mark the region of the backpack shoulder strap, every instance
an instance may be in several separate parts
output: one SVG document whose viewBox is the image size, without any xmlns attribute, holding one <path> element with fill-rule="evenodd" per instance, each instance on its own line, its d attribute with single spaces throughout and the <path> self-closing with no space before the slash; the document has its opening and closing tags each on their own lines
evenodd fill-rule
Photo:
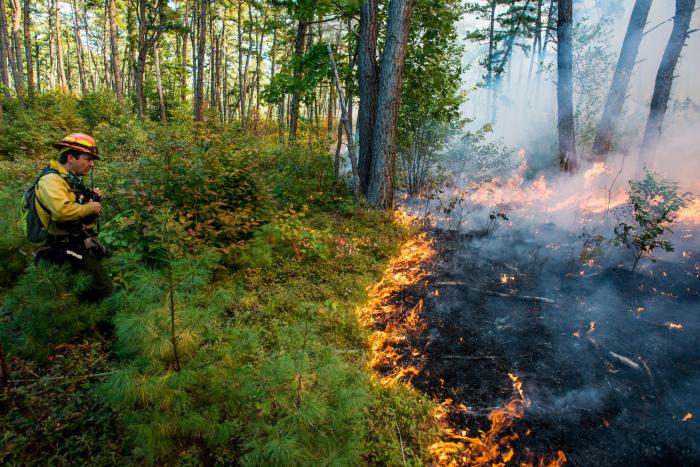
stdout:
<svg viewBox="0 0 700 467">
<path fill-rule="evenodd" d="M 36 179 L 32 187 L 35 192 L 34 197 L 39 205 L 45 212 L 51 216 L 51 211 L 44 205 L 36 194 L 36 187 L 41 178 L 46 175 L 51 174 L 56 174 L 61 175 L 58 171 L 49 167 L 45 167 Z"/>
</svg>

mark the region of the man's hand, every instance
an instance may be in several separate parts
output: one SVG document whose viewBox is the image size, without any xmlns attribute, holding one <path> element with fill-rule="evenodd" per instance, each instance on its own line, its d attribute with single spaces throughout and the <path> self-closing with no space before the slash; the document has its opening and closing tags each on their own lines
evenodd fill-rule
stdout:
<svg viewBox="0 0 700 467">
<path fill-rule="evenodd" d="M 86 204 L 89 206 L 93 209 L 93 213 L 97 215 L 97 216 L 101 216 L 102 214 L 102 207 L 100 202 L 96 202 L 96 201 L 91 200 Z"/>
<path fill-rule="evenodd" d="M 102 197 L 103 195 L 103 191 L 99 188 L 94 188 L 95 189 L 91 190 L 99 196 Z"/>
</svg>

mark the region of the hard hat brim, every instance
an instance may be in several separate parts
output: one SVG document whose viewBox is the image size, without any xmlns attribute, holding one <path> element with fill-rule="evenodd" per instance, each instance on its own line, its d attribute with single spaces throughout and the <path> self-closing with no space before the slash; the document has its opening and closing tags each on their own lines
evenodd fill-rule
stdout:
<svg viewBox="0 0 700 467">
<path fill-rule="evenodd" d="M 53 146 L 54 148 L 60 150 L 64 148 L 70 148 L 78 150 L 83 153 L 91 155 L 95 160 L 99 160 L 100 158 L 96 152 L 78 144 L 68 143 L 64 142 L 54 143 Z"/>
</svg>

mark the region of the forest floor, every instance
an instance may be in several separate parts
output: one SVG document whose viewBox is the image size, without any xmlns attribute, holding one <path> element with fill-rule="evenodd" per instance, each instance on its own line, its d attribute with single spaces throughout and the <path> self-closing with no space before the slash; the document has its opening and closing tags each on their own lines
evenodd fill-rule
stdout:
<svg viewBox="0 0 700 467">
<path fill-rule="evenodd" d="M 495 448 L 492 462 L 512 448 L 512 459 L 517 462 L 553 460 L 561 450 L 571 465 L 693 465 L 700 462 L 700 429 L 694 415 L 700 413 L 696 389 L 700 376 L 700 353 L 697 342 L 700 337 L 700 271 L 697 259 L 700 251 L 692 240 L 677 247 L 684 250 L 681 262 L 647 262 L 635 275 L 621 267 L 605 267 L 593 262 L 582 266 L 568 252 L 567 243 L 578 240 L 548 224 L 487 235 L 482 231 L 463 234 L 438 230 L 431 234 L 435 255 L 422 266 L 424 279 L 397 292 L 388 300 L 398 304 L 421 304 L 420 327 L 395 349 L 399 366 L 417 368 L 411 384 L 438 401 L 445 401 L 446 420 L 453 433 L 463 432 L 466 436 L 445 436 L 465 444 L 460 449 L 448 444 L 452 460 L 477 447 L 480 429 L 482 442 L 493 425 L 493 416 L 514 400 L 519 403 L 507 423 L 493 435 Z M 547 241 L 555 236 L 559 243 Z"/>
</svg>

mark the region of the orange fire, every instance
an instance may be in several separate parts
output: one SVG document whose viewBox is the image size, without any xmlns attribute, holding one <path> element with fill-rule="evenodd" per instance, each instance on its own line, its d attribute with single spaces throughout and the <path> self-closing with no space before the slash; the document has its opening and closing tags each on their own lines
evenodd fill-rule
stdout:
<svg viewBox="0 0 700 467">
<path fill-rule="evenodd" d="M 681 324 L 675 323 L 668 321 L 663 324 L 666 326 L 670 329 L 683 329 L 683 325 Z"/>
<path fill-rule="evenodd" d="M 500 408 L 491 412 L 488 417 L 491 425 L 488 431 L 479 431 L 477 436 L 468 436 L 466 432 L 458 432 L 452 428 L 446 426 L 445 420 L 450 410 L 452 401 L 448 399 L 436 409 L 436 417 L 443 425 L 443 437 L 447 439 L 437 442 L 430 446 L 431 451 L 437 460 L 437 464 L 453 467 L 458 466 L 504 466 L 513 460 L 515 452 L 510 443 L 519 439 L 519 435 L 511 429 L 515 420 L 523 417 L 526 409 L 530 404 L 524 393 L 522 381 L 515 375 L 509 373 L 508 375 L 518 396 Z M 563 465 L 567 460 L 565 455 L 562 451 L 558 451 L 555 458 L 547 462 L 545 459 L 539 459 L 537 466 L 555 467 Z M 520 466 L 531 466 L 536 465 L 531 461 L 521 462 Z"/>
<path fill-rule="evenodd" d="M 689 412 L 682 418 L 683 423 L 684 422 L 688 421 L 693 418 L 693 414 Z"/>
<path fill-rule="evenodd" d="M 597 326 L 595 321 L 591 321 L 586 332 L 587 334 L 591 334 L 592 333 L 596 330 Z"/>
</svg>

